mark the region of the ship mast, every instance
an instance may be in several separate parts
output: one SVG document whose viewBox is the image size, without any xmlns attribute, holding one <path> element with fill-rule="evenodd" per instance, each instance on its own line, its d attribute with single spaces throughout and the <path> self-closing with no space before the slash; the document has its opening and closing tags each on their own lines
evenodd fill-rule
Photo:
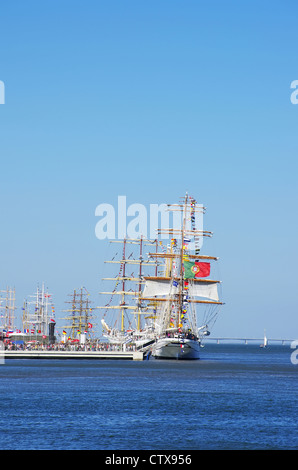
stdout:
<svg viewBox="0 0 298 470">
<path fill-rule="evenodd" d="M 126 305 L 125 304 L 125 284 L 126 280 L 125 277 L 126 273 L 125 272 L 126 263 L 125 262 L 122 264 L 123 270 L 122 289 L 122 306 Z M 124 330 L 124 307 L 121 311 L 121 332 L 125 331 Z M 125 255 L 126 239 L 124 239 L 123 246 L 123 258 L 125 261 Z"/>
<path fill-rule="evenodd" d="M 93 323 L 89 323 L 92 318 L 92 313 L 93 308 L 91 308 L 91 302 L 89 299 L 89 294 L 84 286 L 77 290 L 74 289 L 73 293 L 68 296 L 73 299 L 64 303 L 71 304 L 71 308 L 63 310 L 63 311 L 71 314 L 61 319 L 66 320 L 70 323 L 67 324 L 61 327 L 71 333 L 67 336 L 72 339 L 76 339 L 78 335 L 84 334 L 84 333 L 88 334 L 93 327 Z"/>
<path fill-rule="evenodd" d="M 159 260 L 144 259 L 144 250 L 145 246 L 151 246 L 156 245 L 156 253 L 157 251 L 157 240 L 149 240 L 142 237 L 137 239 L 127 238 L 123 240 L 114 240 L 110 243 L 123 243 L 122 259 L 118 260 L 108 260 L 104 263 L 113 263 L 120 264 L 120 269 L 117 277 L 109 278 L 102 278 L 106 281 L 116 281 L 116 286 L 112 292 L 100 292 L 100 294 L 111 295 L 110 301 L 104 306 L 100 306 L 96 308 L 105 310 L 104 318 L 108 310 L 120 310 L 120 326 L 119 331 L 124 335 L 126 330 L 125 321 L 127 312 L 131 312 L 134 316 L 135 324 L 134 329 L 130 318 L 128 321 L 130 330 L 135 329 L 140 332 L 142 325 L 142 315 L 147 315 L 152 312 L 146 307 L 142 306 L 142 287 L 144 283 L 144 277 L 143 268 L 147 266 L 155 267 L 155 274 L 157 274 Z M 128 273 L 128 267 L 134 265 L 139 265 L 137 277 L 132 273 Z M 138 245 L 138 250 L 137 254 L 133 252 L 128 256 L 128 245 Z M 121 295 L 121 300 L 119 304 L 111 305 L 112 301 L 116 295 Z M 102 321 L 104 327 L 108 330 L 107 325 L 104 319 Z M 116 320 L 113 328 L 108 328 L 111 330 L 116 328 L 117 320 Z M 127 284 L 128 282 L 133 283 L 130 289 Z M 120 281 L 122 289 L 117 290 Z M 130 299 L 127 303 L 127 297 Z"/>
<path fill-rule="evenodd" d="M 23 312 L 23 331 L 29 333 L 31 336 L 32 334 L 46 336 L 48 335 L 49 315 L 49 308 L 52 301 L 50 300 L 51 296 L 42 284 L 41 288 L 38 287 L 36 293 L 28 297 L 34 299 L 29 301 L 27 299 L 24 303 Z M 53 306 L 52 307 L 52 317 L 54 313 Z"/>
<path fill-rule="evenodd" d="M 143 243 L 143 239 L 141 236 L 140 243 L 140 256 L 139 273 L 139 277 L 140 283 L 139 281 L 138 300 L 138 304 L 137 323 L 137 329 L 139 332 L 140 328 L 140 321 L 141 317 L 139 311 L 140 313 L 141 305 L 141 295 L 142 287 L 141 283 L 142 275 L 142 260 L 143 262 L 142 253 Z"/>
<path fill-rule="evenodd" d="M 15 308 L 15 289 L 9 288 L 7 286 L 6 290 L 0 290 L 0 324 L 1 328 L 8 330 L 14 330 L 14 322 L 15 314 L 14 316 Z"/>
</svg>

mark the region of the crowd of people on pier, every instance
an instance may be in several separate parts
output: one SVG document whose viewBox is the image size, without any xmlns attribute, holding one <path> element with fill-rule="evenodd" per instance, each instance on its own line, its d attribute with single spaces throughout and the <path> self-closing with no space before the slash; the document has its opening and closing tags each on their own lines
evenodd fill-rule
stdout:
<svg viewBox="0 0 298 470">
<path fill-rule="evenodd" d="M 84 344 L 75 343 L 73 344 L 69 342 L 63 343 L 44 344 L 37 341 L 30 341 L 28 342 L 12 342 L 4 343 L 3 350 L 16 350 L 20 351 L 24 350 L 33 350 L 56 351 L 103 351 L 101 352 L 110 351 L 123 351 L 123 346 L 120 344 L 113 344 L 105 342 L 98 341 L 94 342 L 87 342 Z M 136 345 L 125 345 L 125 351 L 136 351 Z"/>
</svg>

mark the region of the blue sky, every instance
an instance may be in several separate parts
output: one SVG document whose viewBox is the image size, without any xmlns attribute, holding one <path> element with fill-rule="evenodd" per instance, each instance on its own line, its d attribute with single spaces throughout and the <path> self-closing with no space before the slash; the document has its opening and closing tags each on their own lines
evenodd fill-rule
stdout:
<svg viewBox="0 0 298 470">
<path fill-rule="evenodd" d="M 72 289 L 85 285 L 95 305 L 99 304 L 99 283 L 104 274 L 107 243 L 95 237 L 95 208 L 102 203 L 116 204 L 118 195 L 126 195 L 128 204 L 174 203 L 187 191 L 207 207 L 204 226 L 214 232 L 214 238 L 203 246 L 205 253 L 219 256 L 225 304 L 213 333 L 219 336 L 262 336 L 265 328 L 268 337 L 298 338 L 297 301 L 297 158 L 298 106 L 291 103 L 291 81 L 298 79 L 297 20 L 297 4 L 293 1 L 157 1 L 25 1 L 12 0 L 1 5 L 0 54 L 0 78 L 5 84 L 5 104 L 0 106 L 0 148 L 1 170 L 0 199 L 1 217 L 0 250 L 1 255 L 0 288 L 15 285 L 18 305 L 44 281 L 54 296 L 58 318 Z"/>
</svg>

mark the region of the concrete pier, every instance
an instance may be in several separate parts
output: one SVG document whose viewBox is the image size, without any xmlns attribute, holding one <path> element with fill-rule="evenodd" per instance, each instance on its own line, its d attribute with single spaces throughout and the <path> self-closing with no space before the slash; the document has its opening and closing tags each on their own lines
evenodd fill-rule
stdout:
<svg viewBox="0 0 298 470">
<path fill-rule="evenodd" d="M 71 359 L 98 359 L 96 360 L 105 359 L 113 359 L 141 361 L 145 358 L 143 352 L 137 351 L 67 351 L 63 351 L 29 350 L 2 350 L 1 353 L 2 359 L 57 359 L 64 359 L 62 360 Z"/>
</svg>

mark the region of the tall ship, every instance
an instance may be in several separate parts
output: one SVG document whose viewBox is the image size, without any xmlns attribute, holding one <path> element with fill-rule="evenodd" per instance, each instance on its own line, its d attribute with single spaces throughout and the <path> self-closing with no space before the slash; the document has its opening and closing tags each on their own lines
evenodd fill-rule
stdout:
<svg viewBox="0 0 298 470">
<path fill-rule="evenodd" d="M 8 337 L 14 332 L 15 328 L 14 321 L 15 323 L 15 289 L 7 286 L 6 290 L 0 290 L 0 332 L 2 337 Z"/>
<path fill-rule="evenodd" d="M 122 244 L 121 251 L 106 263 L 115 263 L 119 266 L 117 276 L 103 278 L 104 281 L 113 282 L 113 290 L 99 292 L 106 296 L 107 302 L 98 308 L 104 311 L 101 320 L 105 339 L 112 345 L 124 350 L 129 347 L 145 351 L 150 349 L 154 358 L 169 359 L 199 359 L 203 339 L 208 336 L 222 305 L 219 294 L 220 280 L 210 279 L 211 265 L 217 261 L 218 257 L 201 254 L 202 241 L 204 237 L 211 238 L 213 233 L 202 229 L 202 218 L 205 208 L 196 202 L 194 198 L 186 194 L 181 203 L 168 205 L 168 210 L 174 212 L 176 222 L 172 228 L 159 228 L 156 240 L 149 240 L 144 238 L 117 240 L 110 242 Z"/>
<path fill-rule="evenodd" d="M 23 311 L 22 322 L 22 337 L 35 341 L 41 341 L 47 338 L 50 343 L 55 343 L 55 327 L 56 323 L 55 316 L 55 309 L 52 296 L 45 287 L 43 282 L 41 287 L 38 286 L 35 294 L 28 296 L 24 303 L 22 310 Z"/>
<path fill-rule="evenodd" d="M 78 289 L 74 289 L 72 294 L 69 294 L 70 300 L 66 301 L 70 308 L 63 310 L 68 316 L 60 319 L 68 321 L 62 327 L 62 343 L 67 343 L 65 342 L 85 344 L 89 340 L 93 339 L 95 327 L 93 316 L 93 308 L 91 305 L 90 294 L 84 286 Z"/>
<path fill-rule="evenodd" d="M 186 194 L 181 204 L 169 205 L 169 210 L 179 212 L 181 216 L 179 227 L 158 230 L 159 234 L 167 234 L 172 237 L 170 245 L 164 253 L 150 253 L 151 259 L 165 259 L 165 271 L 163 276 L 145 277 L 145 283 L 142 300 L 154 302 L 156 306 L 155 332 L 156 340 L 151 352 L 155 358 L 170 359 L 199 359 L 203 339 L 210 334 L 210 329 L 216 320 L 221 304 L 218 287 L 221 281 L 210 279 L 211 263 L 218 261 L 217 257 L 201 254 L 202 239 L 212 237 L 212 232 L 203 230 L 202 223 L 205 208 L 192 197 Z"/>
</svg>

